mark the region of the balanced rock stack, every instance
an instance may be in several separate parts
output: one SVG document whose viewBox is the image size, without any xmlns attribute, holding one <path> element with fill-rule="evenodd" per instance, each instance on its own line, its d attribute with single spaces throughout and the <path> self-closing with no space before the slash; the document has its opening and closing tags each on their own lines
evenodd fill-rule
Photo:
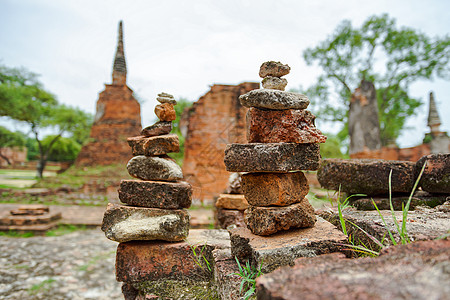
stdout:
<svg viewBox="0 0 450 300">
<path fill-rule="evenodd" d="M 262 83 L 264 88 L 250 91 L 240 97 L 241 104 L 249 108 L 247 115 L 247 134 L 248 144 L 230 144 L 226 146 L 224 162 L 229 172 L 248 172 L 242 176 L 242 189 L 249 206 L 245 213 L 245 222 L 253 234 L 260 235 L 269 235 L 284 230 L 295 228 L 313 227 L 316 221 L 313 208 L 305 197 L 309 190 L 308 182 L 302 170 L 317 170 L 321 160 L 318 143 L 324 143 L 326 138 L 314 125 L 315 116 L 306 109 L 309 104 L 309 100 L 305 95 L 283 91 L 288 81 L 281 77 L 290 73 L 290 66 L 271 61 L 262 64 L 259 74 L 263 79 Z"/>
<path fill-rule="evenodd" d="M 244 196 L 242 192 L 241 183 L 241 173 L 232 173 L 229 178 L 228 186 L 225 194 L 220 194 L 215 204 L 217 211 L 217 218 L 219 226 L 224 229 L 231 225 L 241 226 L 245 226 L 244 217 L 244 212 L 248 207 L 248 203 Z"/>
<path fill-rule="evenodd" d="M 179 141 L 177 135 L 169 133 L 172 129 L 172 122 L 176 117 L 174 107 L 176 101 L 171 94 L 161 93 L 157 99 L 162 104 L 156 105 L 155 112 L 160 121 L 143 129 L 140 136 L 127 138 L 128 143 L 132 149 L 133 158 L 128 162 L 127 167 L 129 174 L 138 180 L 122 180 L 119 189 L 119 199 L 126 205 L 114 204 L 109 203 L 103 219 L 102 229 L 107 238 L 119 242 L 125 242 L 135 240 L 149 240 L 180 241 L 187 238 L 189 231 L 189 223 L 190 217 L 186 209 L 190 207 L 191 203 L 192 189 L 189 183 L 179 180 L 183 179 L 182 169 L 166 153 L 179 152 Z"/>
</svg>

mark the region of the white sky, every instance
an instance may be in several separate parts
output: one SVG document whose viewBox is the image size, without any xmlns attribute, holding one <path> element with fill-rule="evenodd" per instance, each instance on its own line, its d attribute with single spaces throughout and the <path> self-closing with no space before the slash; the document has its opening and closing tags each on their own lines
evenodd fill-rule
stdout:
<svg viewBox="0 0 450 300">
<path fill-rule="evenodd" d="M 96 101 L 104 83 L 111 83 L 112 64 L 116 46 L 118 20 L 124 20 L 124 39 L 128 73 L 128 85 L 146 102 L 141 106 L 142 126 L 150 125 L 153 119 L 156 94 L 163 91 L 194 101 L 207 92 L 212 84 L 238 84 L 245 81 L 259 81 L 258 72 L 261 63 L 268 60 L 276 60 L 291 65 L 291 73 L 286 77 L 289 82 L 287 89 L 312 85 L 321 69 L 306 66 L 302 56 L 303 49 L 315 46 L 329 35 L 343 19 L 350 19 L 354 26 L 359 26 L 369 16 L 386 12 L 397 20 L 398 25 L 413 27 L 431 36 L 444 36 L 450 32 L 450 0 L 355 1 L 295 1 L 279 0 L 275 1 L 251 0 L 204 1 L 200 0 L 182 1 L 156 1 L 36 0 L 0 0 L 0 63 L 13 67 L 23 66 L 39 75 L 46 89 L 56 94 L 61 102 L 95 113 Z M 414 84 L 410 91 L 412 96 L 427 100 L 429 91 L 434 91 L 443 124 L 440 129 L 450 132 L 450 85 L 448 81 L 436 80 Z M 421 143 L 424 133 L 429 131 L 426 125 L 428 104 L 426 100 L 415 118 L 408 123 L 412 128 L 404 133 L 398 142 L 403 147 L 413 146 Z M 331 127 L 321 124 L 318 116 L 318 127 L 326 132 Z"/>
</svg>

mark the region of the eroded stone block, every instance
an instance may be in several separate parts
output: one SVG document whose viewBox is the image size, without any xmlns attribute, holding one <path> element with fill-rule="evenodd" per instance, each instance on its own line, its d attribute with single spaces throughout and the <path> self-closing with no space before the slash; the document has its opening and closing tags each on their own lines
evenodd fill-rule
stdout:
<svg viewBox="0 0 450 300">
<path fill-rule="evenodd" d="M 163 135 L 151 137 L 140 136 L 132 137 L 127 138 L 127 142 L 132 149 L 132 154 L 135 156 L 139 155 L 154 156 L 163 155 L 172 152 L 179 152 L 179 140 L 177 134 L 166 134 L 168 135 Z"/>
</svg>

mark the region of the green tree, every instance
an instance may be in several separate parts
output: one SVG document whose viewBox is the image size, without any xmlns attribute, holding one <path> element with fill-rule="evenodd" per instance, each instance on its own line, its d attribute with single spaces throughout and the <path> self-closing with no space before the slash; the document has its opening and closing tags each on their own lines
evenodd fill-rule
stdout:
<svg viewBox="0 0 450 300">
<path fill-rule="evenodd" d="M 178 164 L 182 165 L 183 164 L 184 152 L 184 144 L 185 138 L 182 133 L 181 131 L 180 124 L 181 117 L 184 110 L 189 107 L 192 106 L 192 102 L 191 102 L 185 98 L 181 98 L 176 102 L 178 103 L 174 106 L 176 113 L 176 119 L 173 123 L 173 127 L 172 132 L 178 135 L 180 143 L 180 152 L 178 153 L 171 153 L 170 156 L 176 160 Z"/>
<path fill-rule="evenodd" d="M 2 104 L 0 108 L 0 116 L 6 117 L 13 120 L 27 124 L 38 145 L 39 153 L 39 161 L 37 169 L 37 175 L 41 178 L 51 149 L 58 139 L 64 134 L 73 135 L 89 128 L 93 117 L 77 108 L 73 108 L 59 103 L 54 95 L 44 89 L 41 84 L 37 79 L 37 75 L 24 69 L 17 69 L 0 66 L 0 100 Z M 42 142 L 41 134 L 43 129 L 51 129 L 56 133 L 53 138 L 45 148 Z"/>
<path fill-rule="evenodd" d="M 442 38 L 436 37 L 432 38 L 411 28 L 404 27 L 398 28 L 394 19 L 385 14 L 370 17 L 358 28 L 354 28 L 349 20 L 343 21 L 336 29 L 334 33 L 316 47 L 306 49 L 302 55 L 309 66 L 315 63 L 323 69 L 323 73 L 318 79 L 317 83 L 309 88 L 306 92 L 311 99 L 313 109 L 324 120 L 344 122 L 345 126 L 338 136 L 341 140 L 348 136 L 347 126 L 349 101 L 352 93 L 359 85 L 362 80 L 372 81 L 377 89 L 377 96 L 382 144 L 385 145 L 395 140 L 400 134 L 408 117 L 414 114 L 416 108 L 421 105 L 421 100 L 410 96 L 409 91 L 410 84 L 418 80 L 431 79 L 437 77 L 448 79 L 450 74 L 449 64 L 450 56 L 450 37 L 446 36 Z M 337 104 L 333 102 L 332 98 L 337 99 Z"/>
<path fill-rule="evenodd" d="M 0 159 L 1 159 L 5 160 L 8 165 L 11 165 L 11 161 L 9 159 L 3 152 L 3 148 L 17 147 L 22 148 L 25 146 L 26 140 L 25 135 L 19 132 L 13 132 L 4 127 L 0 126 Z"/>
<path fill-rule="evenodd" d="M 60 138 L 56 140 L 52 146 L 49 152 L 48 156 L 48 160 L 53 161 L 73 161 L 76 159 L 79 152 L 82 146 L 73 138 L 60 137 Z M 54 135 L 50 135 L 45 137 L 42 141 L 43 148 L 46 150 L 55 137 Z"/>
</svg>

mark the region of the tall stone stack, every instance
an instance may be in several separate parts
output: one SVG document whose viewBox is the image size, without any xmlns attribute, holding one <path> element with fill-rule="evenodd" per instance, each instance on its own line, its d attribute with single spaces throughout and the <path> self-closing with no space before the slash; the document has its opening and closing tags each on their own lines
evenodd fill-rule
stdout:
<svg viewBox="0 0 450 300">
<path fill-rule="evenodd" d="M 127 167 L 129 174 L 138 179 L 134 180 L 122 180 L 119 189 L 119 199 L 125 204 L 109 204 L 104 215 L 102 228 L 107 238 L 121 243 L 136 240 L 155 240 L 172 242 L 186 239 L 189 232 L 189 223 L 190 217 L 186 209 L 190 207 L 191 203 L 192 189 L 189 183 L 182 181 L 183 177 L 182 170 L 166 153 L 179 152 L 179 141 L 177 135 L 169 133 L 172 129 L 172 122 L 176 118 L 174 107 L 176 100 L 170 95 L 162 92 L 157 99 L 162 104 L 156 105 L 155 112 L 160 121 L 142 130 L 140 136 L 128 138 L 128 143 L 132 149 L 133 158 L 128 162 Z"/>
<path fill-rule="evenodd" d="M 276 62 L 270 61 L 262 64 L 259 74 L 263 79 L 262 84 L 264 88 L 251 91 L 240 97 L 241 104 L 249 108 L 247 115 L 247 134 L 248 144 L 230 144 L 226 146 L 224 162 L 229 172 L 248 172 L 242 176 L 242 187 L 244 195 L 250 206 L 245 212 L 245 222 L 253 234 L 264 236 L 292 228 L 300 228 L 313 227 L 316 221 L 314 209 L 305 197 L 309 190 L 308 182 L 302 170 L 318 170 L 321 160 L 318 143 L 325 143 L 326 137 L 314 125 L 315 116 L 306 109 L 309 104 L 309 100 L 305 95 L 283 91 L 288 81 L 282 77 L 290 72 L 290 66 Z"/>
</svg>

